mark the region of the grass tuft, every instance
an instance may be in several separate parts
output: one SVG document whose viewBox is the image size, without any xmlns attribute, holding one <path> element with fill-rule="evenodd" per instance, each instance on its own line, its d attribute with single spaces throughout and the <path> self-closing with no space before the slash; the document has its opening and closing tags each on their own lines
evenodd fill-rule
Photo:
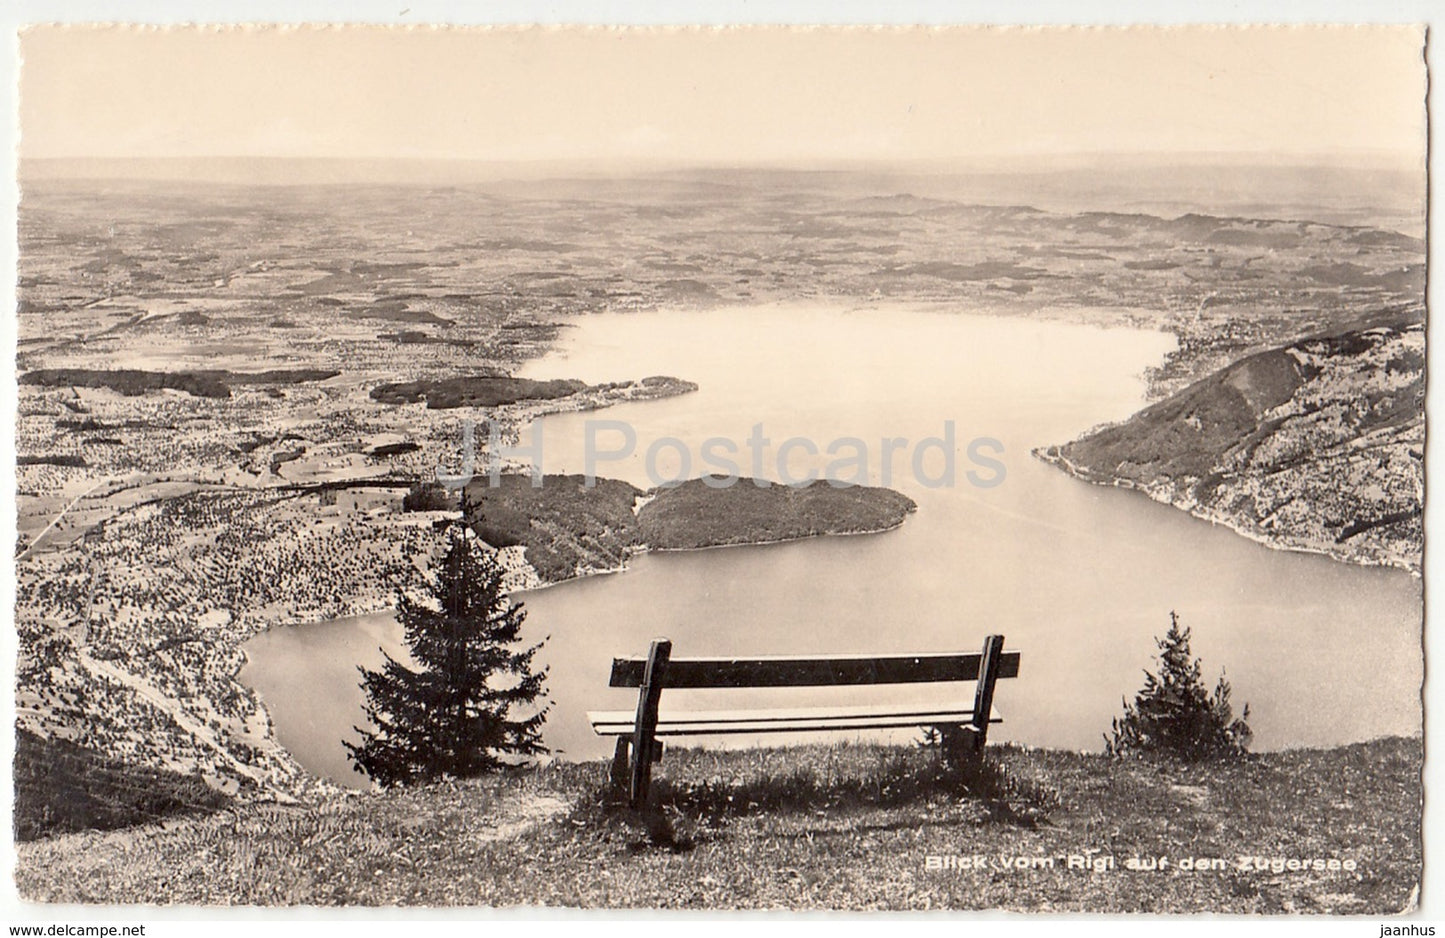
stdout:
<svg viewBox="0 0 1445 938">
<path fill-rule="evenodd" d="M 655 780 L 648 808 L 637 812 L 624 805 L 607 783 L 599 783 L 579 802 L 577 820 L 600 815 L 621 820 L 646 838 L 628 845 L 635 851 L 651 846 L 682 853 L 696 847 L 700 831 L 716 829 L 732 819 L 758 815 L 849 814 L 882 808 L 900 808 L 933 802 L 971 803 L 981 809 L 980 820 L 1032 829 L 1047 821 L 1047 811 L 1059 804 L 1059 795 L 1039 780 L 1018 776 L 991 757 L 952 762 L 929 750 L 850 746 L 844 744 L 820 751 L 829 754 L 822 759 L 777 763 L 763 755 L 752 772 L 737 773 L 737 761 L 750 761 L 746 755 L 733 754 L 734 772 L 698 777 L 696 769 L 712 762 L 707 752 L 687 752 L 669 776 Z"/>
</svg>

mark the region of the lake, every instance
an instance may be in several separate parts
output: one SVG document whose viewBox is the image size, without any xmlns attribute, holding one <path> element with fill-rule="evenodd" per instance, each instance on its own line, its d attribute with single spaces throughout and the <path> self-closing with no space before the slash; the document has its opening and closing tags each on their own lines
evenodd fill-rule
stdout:
<svg viewBox="0 0 1445 938">
<path fill-rule="evenodd" d="M 1023 655 L 1020 677 L 1000 684 L 996 706 L 1005 719 L 990 739 L 1098 750 L 1122 699 L 1136 693 L 1172 609 L 1191 630 L 1210 685 L 1225 668 L 1237 708 L 1249 703 L 1256 749 L 1328 745 L 1420 731 L 1422 581 L 1401 571 L 1345 565 L 1321 556 L 1272 550 L 1136 493 L 1081 483 L 1029 456 L 1032 447 L 1067 441 L 1097 423 L 1125 418 L 1144 404 L 1144 371 L 1175 347 L 1170 334 L 1070 322 L 879 306 L 788 305 L 691 311 L 604 314 L 573 321 L 554 352 L 520 372 L 529 378 L 572 377 L 594 382 L 667 374 L 698 382 L 698 393 L 541 420 L 542 464 L 547 473 L 583 472 L 589 420 L 602 454 L 619 451 L 625 434 L 604 420 L 627 424 L 637 440 L 632 456 L 598 460 L 596 473 L 646 487 L 685 468 L 699 476 L 704 440 L 735 440 L 745 474 L 753 474 L 749 436 L 766 437 L 759 474 L 779 481 L 776 450 L 787 438 L 803 437 L 821 452 L 812 458 L 797 444 L 783 467 L 794 478 L 825 467 L 829 442 L 853 437 L 867 448 L 869 482 L 884 484 L 883 440 L 898 440 L 885 483 L 915 499 L 919 509 L 900 528 L 880 534 L 639 557 L 622 574 L 594 577 L 524 594 L 529 636 L 549 639 L 540 659 L 550 666 L 547 742 L 562 758 L 594 758 L 610 753 L 610 743 L 591 734 L 584 711 L 634 707 L 636 693 L 606 688 L 611 656 L 642 653 L 655 635 L 671 637 L 675 656 L 977 650 L 986 634 L 1000 631 Z M 280 739 L 309 769 L 355 785 L 339 740 L 361 718 L 355 664 L 376 664 L 378 642 L 396 646 L 397 630 L 385 615 L 274 630 L 249 642 L 244 680 L 263 693 Z M 948 687 L 835 691 L 809 688 L 747 695 L 747 705 L 938 700 Z M 932 485 L 943 473 L 942 446 L 931 447 L 916 478 L 910 455 L 919 440 L 943 435 L 951 420 L 956 448 L 955 485 Z M 664 695 L 676 706 L 724 708 L 738 704 L 734 691 L 688 691 Z M 984 452 L 1001 467 L 970 461 L 966 447 L 977 437 L 992 440 Z"/>
</svg>

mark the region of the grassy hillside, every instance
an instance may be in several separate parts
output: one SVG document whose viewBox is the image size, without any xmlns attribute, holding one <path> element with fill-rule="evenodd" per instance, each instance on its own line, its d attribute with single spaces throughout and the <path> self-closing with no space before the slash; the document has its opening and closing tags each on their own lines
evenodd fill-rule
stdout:
<svg viewBox="0 0 1445 938">
<path fill-rule="evenodd" d="M 973 793 L 940 770 L 933 751 L 848 744 L 724 753 L 670 749 L 659 771 L 661 818 L 647 825 L 604 802 L 605 764 L 562 764 L 474 781 L 444 783 L 405 791 L 333 795 L 300 807 L 248 805 L 221 814 L 121 832 L 64 835 L 18 847 L 17 887 L 31 901 L 120 903 L 445 905 L 718 908 L 921 909 L 1391 914 L 1409 907 L 1421 874 L 1421 741 L 1396 738 L 1327 750 L 1262 754 L 1231 765 L 1205 766 L 1007 747 L 991 751 L 997 771 Z M 930 868 L 928 857 L 982 857 L 982 869 Z M 1162 869 L 1132 870 L 1125 863 L 1133 857 L 1168 860 Z M 1186 870 L 1185 858 L 1223 860 L 1224 869 Z M 1239 858 L 1259 856 L 1266 867 L 1243 869 Z M 1069 857 L 1087 858 L 1088 869 L 1070 868 Z"/>
<path fill-rule="evenodd" d="M 14 766 L 15 806 L 15 840 L 26 841 L 62 832 L 118 829 L 174 816 L 216 811 L 230 804 L 230 799 L 210 788 L 202 780 L 172 772 L 128 765 L 64 740 L 43 738 L 20 728 L 17 732 Z"/>
<path fill-rule="evenodd" d="M 1128 419 L 1039 454 L 1090 481 L 1129 485 L 1154 497 L 1280 546 L 1324 551 L 1343 558 L 1420 569 L 1422 538 L 1425 331 L 1421 309 L 1388 310 L 1350 328 L 1251 355 L 1193 384 Z"/>
</svg>

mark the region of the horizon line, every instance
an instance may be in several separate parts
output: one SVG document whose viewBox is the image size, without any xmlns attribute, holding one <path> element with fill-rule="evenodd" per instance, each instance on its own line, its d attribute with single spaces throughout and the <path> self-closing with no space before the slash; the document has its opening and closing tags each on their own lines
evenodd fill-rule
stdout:
<svg viewBox="0 0 1445 938">
<path fill-rule="evenodd" d="M 697 174 L 887 175 L 949 177 L 1043 177 L 1102 170 L 1134 169 L 1143 171 L 1196 170 L 1207 172 L 1238 170 L 1369 173 L 1426 178 L 1426 157 L 1382 148 L 1327 152 L 1231 151 L 1075 151 L 1050 154 L 976 155 L 952 157 L 790 157 L 774 159 L 574 157 L 507 159 L 477 157 L 396 155 L 379 156 L 273 155 L 16 156 L 16 180 L 25 183 L 90 180 L 208 182 L 270 185 L 424 183 L 490 183 L 574 179 L 602 180 Z"/>
</svg>

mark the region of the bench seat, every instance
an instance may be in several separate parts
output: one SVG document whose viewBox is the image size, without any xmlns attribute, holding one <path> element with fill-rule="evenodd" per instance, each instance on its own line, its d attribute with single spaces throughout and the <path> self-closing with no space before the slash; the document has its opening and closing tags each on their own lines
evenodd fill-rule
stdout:
<svg viewBox="0 0 1445 938">
<path fill-rule="evenodd" d="M 684 711 L 659 713 L 654 736 L 685 736 L 910 728 L 939 724 L 963 724 L 973 721 L 974 710 L 971 705 L 950 708 L 921 705 L 827 707 L 757 710 Z M 635 732 L 636 710 L 623 711 L 591 711 L 586 714 L 594 731 L 601 736 L 632 736 Z M 989 723 L 1002 723 L 995 708 Z"/>
</svg>

